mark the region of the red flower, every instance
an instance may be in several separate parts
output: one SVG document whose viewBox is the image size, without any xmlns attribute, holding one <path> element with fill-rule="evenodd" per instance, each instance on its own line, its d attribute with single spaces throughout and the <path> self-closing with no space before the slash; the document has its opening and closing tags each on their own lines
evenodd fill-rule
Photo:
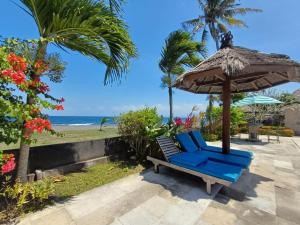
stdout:
<svg viewBox="0 0 300 225">
<path fill-rule="evenodd" d="M 192 120 L 190 116 L 188 117 L 187 118 L 185 121 L 184 125 L 185 129 L 190 129 L 192 126 Z"/>
<path fill-rule="evenodd" d="M 3 158 L 2 159 L 4 163 L 3 164 L 1 167 L 1 174 L 3 175 L 10 172 L 15 169 L 16 164 L 15 163 L 15 159 L 13 154 L 3 154 Z"/>
<path fill-rule="evenodd" d="M 14 54 L 15 53 L 10 53 L 7 57 L 7 59 L 10 65 L 12 66 L 13 70 L 18 71 L 23 71 L 23 72 L 27 69 L 27 65 L 24 58 L 21 57 Z"/>
<path fill-rule="evenodd" d="M 180 126 L 183 125 L 182 119 L 178 117 L 177 117 L 174 119 L 175 121 L 176 126 Z"/>
<path fill-rule="evenodd" d="M 35 118 L 35 119 L 27 121 L 24 126 L 32 131 L 37 131 L 38 133 L 42 133 L 44 129 L 45 130 L 51 130 L 52 128 L 50 121 L 45 119 L 39 118 Z"/>
<path fill-rule="evenodd" d="M 55 108 L 57 110 L 64 110 L 64 109 L 63 105 L 56 105 Z"/>
<path fill-rule="evenodd" d="M 7 69 L 2 71 L 2 75 L 11 79 L 12 79 L 12 80 L 16 85 L 20 85 L 25 83 L 26 79 L 26 77 L 23 71 L 15 71 L 11 69 Z"/>
</svg>

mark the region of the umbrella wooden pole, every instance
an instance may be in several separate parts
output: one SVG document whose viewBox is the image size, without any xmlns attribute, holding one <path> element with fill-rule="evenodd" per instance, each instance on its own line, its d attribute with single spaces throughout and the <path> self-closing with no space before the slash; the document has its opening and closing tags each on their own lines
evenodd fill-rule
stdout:
<svg viewBox="0 0 300 225">
<path fill-rule="evenodd" d="M 231 93 L 231 82 L 229 77 L 227 77 L 223 84 L 223 117 L 222 136 L 222 146 L 223 154 L 227 154 L 230 153 L 230 113 Z"/>
</svg>

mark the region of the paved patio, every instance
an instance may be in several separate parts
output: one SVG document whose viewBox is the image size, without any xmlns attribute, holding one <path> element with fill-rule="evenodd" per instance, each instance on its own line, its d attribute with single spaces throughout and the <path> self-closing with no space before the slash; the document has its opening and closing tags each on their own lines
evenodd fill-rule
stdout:
<svg viewBox="0 0 300 225">
<path fill-rule="evenodd" d="M 154 174 L 151 169 L 141 174 L 135 174 L 104 186 L 92 190 L 75 197 L 65 202 L 27 216 L 21 221 L 20 225 L 63 225 L 67 224 L 74 225 L 100 225 L 104 224 L 119 225 L 145 225 L 149 224 L 182 225 L 231 225 L 266 224 L 289 225 L 300 224 L 300 137 L 281 138 L 281 143 L 265 143 L 266 139 L 261 143 L 251 143 L 239 140 L 233 140 L 232 147 L 254 151 L 255 156 L 249 173 L 245 175 L 248 181 L 244 186 L 246 197 L 242 202 L 225 196 L 218 185 L 213 187 L 213 193 L 210 197 L 205 191 L 205 185 L 201 179 L 183 174 L 169 169 L 161 169 L 160 174 Z M 221 143 L 213 143 L 217 146 Z"/>
</svg>

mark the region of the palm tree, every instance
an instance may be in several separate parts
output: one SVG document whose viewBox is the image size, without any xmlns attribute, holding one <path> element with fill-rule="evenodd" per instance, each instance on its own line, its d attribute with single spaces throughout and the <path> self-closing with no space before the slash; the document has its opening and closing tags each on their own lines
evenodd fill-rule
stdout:
<svg viewBox="0 0 300 225">
<path fill-rule="evenodd" d="M 211 94 L 207 96 L 208 104 L 206 111 L 206 118 L 208 122 L 209 132 L 212 133 L 212 127 L 213 121 L 211 120 L 213 120 L 212 116 L 213 108 L 215 102 L 220 100 L 218 95 L 213 95 Z"/>
<path fill-rule="evenodd" d="M 192 33 L 196 33 L 202 29 L 202 42 L 205 42 L 207 39 L 208 31 L 215 42 L 217 50 L 219 50 L 219 37 L 221 33 L 225 33 L 228 29 L 226 25 L 232 26 L 243 27 L 247 26 L 243 20 L 235 18 L 236 16 L 248 14 L 246 13 L 251 12 L 261 12 L 261 9 L 246 8 L 238 7 L 241 5 L 238 3 L 236 3 L 236 0 L 197 0 L 201 9 L 201 14 L 197 18 L 186 21 L 182 25 L 187 29 L 192 26 Z"/>
<path fill-rule="evenodd" d="M 192 37 L 189 33 L 181 30 L 178 30 L 171 33 L 165 41 L 165 45 L 162 50 L 161 57 L 159 64 L 160 69 L 164 74 L 162 77 L 162 87 L 167 87 L 169 95 L 170 118 L 170 124 L 173 120 L 173 96 L 172 87 L 176 76 L 184 72 L 185 71 L 185 67 L 189 67 L 197 65 L 201 61 L 197 54 L 206 55 L 206 49 L 202 43 L 195 42 Z"/>
<path fill-rule="evenodd" d="M 218 51 L 220 47 L 219 38 L 220 34 L 228 31 L 227 25 L 229 26 L 246 27 L 246 24 L 243 20 L 235 18 L 237 17 L 235 16 L 244 15 L 250 12 L 259 12 L 263 11 L 259 9 L 247 8 L 241 8 L 239 3 L 236 3 L 236 0 L 197 0 L 202 11 L 200 15 L 196 18 L 183 22 L 183 27 L 186 29 L 192 28 L 192 33 L 195 34 L 201 30 L 202 30 L 201 41 L 205 43 L 209 32 L 216 44 L 216 48 Z M 216 97 L 210 94 L 207 99 L 213 99 Z M 207 111 L 209 113 L 212 108 L 210 106 L 210 101 L 209 103 Z M 210 119 L 208 119 L 209 127 L 213 126 Z M 208 118 L 210 117 L 208 114 Z"/>
<path fill-rule="evenodd" d="M 104 80 L 105 84 L 115 81 L 120 79 L 127 70 L 130 58 L 136 57 L 136 49 L 128 34 L 127 27 L 118 14 L 122 0 L 108 0 L 108 2 L 92 0 L 53 0 L 49 1 L 41 0 L 20 0 L 19 6 L 32 16 L 37 26 L 41 41 L 39 43 L 36 57 L 36 61 L 44 59 L 47 51 L 47 45 L 51 42 L 58 47 L 65 50 L 68 49 L 79 52 L 96 60 L 106 65 L 107 68 L 105 73 Z M 30 146 L 22 139 L 21 141 L 17 175 L 22 181 L 26 181 L 29 151 Z M 34 98 L 27 95 L 27 104 L 34 104 Z M 34 74 L 32 78 L 39 76 L 41 74 Z M 23 135 L 26 131 L 26 127 L 22 129 Z"/>
</svg>

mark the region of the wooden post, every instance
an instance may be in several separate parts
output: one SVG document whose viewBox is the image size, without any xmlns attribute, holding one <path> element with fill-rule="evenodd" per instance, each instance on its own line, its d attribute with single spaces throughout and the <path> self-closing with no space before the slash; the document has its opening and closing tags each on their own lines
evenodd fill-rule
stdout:
<svg viewBox="0 0 300 225">
<path fill-rule="evenodd" d="M 222 136 L 222 149 L 223 154 L 229 154 L 230 152 L 230 114 L 231 94 L 231 82 L 229 77 L 227 75 L 226 79 L 223 84 L 223 117 Z"/>
</svg>

